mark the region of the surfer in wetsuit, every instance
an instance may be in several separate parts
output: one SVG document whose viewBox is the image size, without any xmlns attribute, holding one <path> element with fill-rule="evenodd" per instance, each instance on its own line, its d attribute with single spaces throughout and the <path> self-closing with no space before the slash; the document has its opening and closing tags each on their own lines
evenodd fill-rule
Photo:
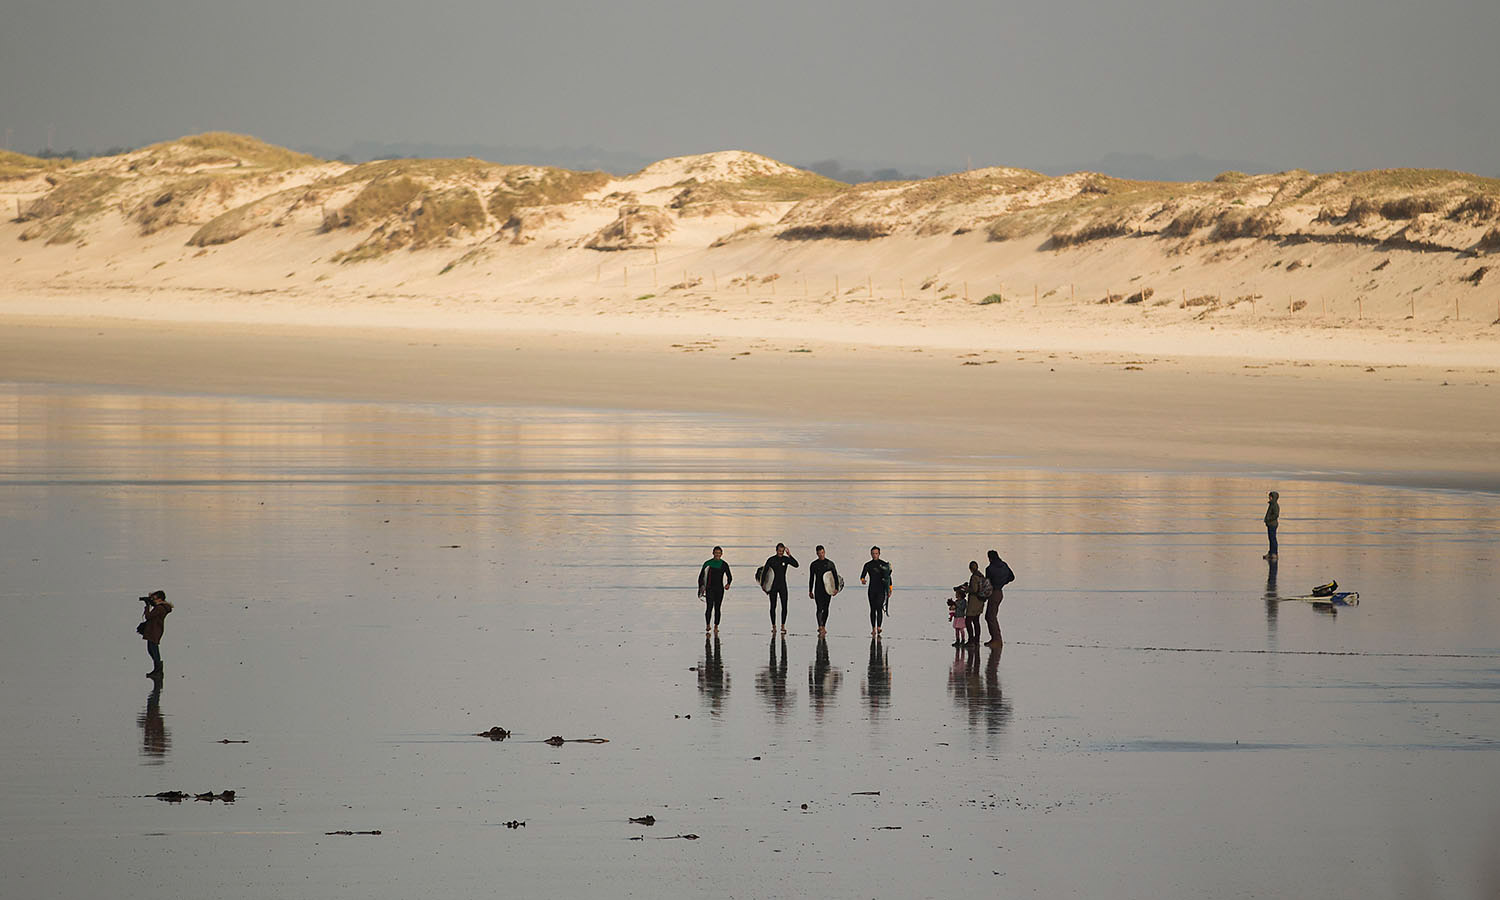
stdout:
<svg viewBox="0 0 1500 900">
<path fill-rule="evenodd" d="M 892 591 L 892 569 L 889 563 L 882 560 L 880 548 L 875 546 L 870 549 L 871 559 L 865 563 L 860 576 L 861 584 L 868 584 L 867 596 L 870 606 L 870 619 L 872 627 L 872 636 L 878 636 L 883 630 L 883 613 Z"/>
<path fill-rule="evenodd" d="M 728 564 L 723 559 L 723 547 L 715 546 L 712 551 L 712 558 L 703 563 L 698 578 L 698 594 L 705 602 L 705 632 L 711 628 L 717 631 L 724 592 L 732 582 L 732 573 Z"/>
<path fill-rule="evenodd" d="M 786 579 L 787 566 L 800 567 L 799 563 L 789 553 L 785 544 L 778 543 L 774 554 L 765 561 L 765 568 L 773 571 L 774 579 L 769 593 L 770 599 L 770 614 L 773 633 L 776 627 L 776 616 L 778 597 L 781 605 L 781 629 L 784 634 L 788 603 L 788 587 Z"/>
<path fill-rule="evenodd" d="M 839 577 L 835 564 L 826 558 L 826 552 L 823 545 L 818 545 L 815 549 L 818 558 L 810 564 L 809 597 L 815 600 L 818 635 L 826 635 L 826 624 L 830 607 L 831 596 L 828 592 L 824 582 L 825 573 L 832 572 L 836 584 Z"/>
</svg>

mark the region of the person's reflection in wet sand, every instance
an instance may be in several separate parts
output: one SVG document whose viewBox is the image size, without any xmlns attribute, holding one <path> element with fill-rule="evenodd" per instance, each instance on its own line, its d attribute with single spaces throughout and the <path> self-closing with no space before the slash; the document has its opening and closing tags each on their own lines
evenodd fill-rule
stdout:
<svg viewBox="0 0 1500 900">
<path fill-rule="evenodd" d="M 993 735 L 1004 731 L 1012 715 L 1012 704 L 1005 698 L 998 672 L 998 665 L 1003 652 L 1003 646 L 986 647 L 984 666 L 981 675 L 980 648 L 968 647 L 957 649 L 949 675 L 949 689 L 959 707 L 967 711 L 970 729 L 983 723 L 986 732 Z"/>
<path fill-rule="evenodd" d="M 758 691 L 772 711 L 774 718 L 779 720 L 785 718 L 792 700 L 792 693 L 787 686 L 788 662 L 785 636 L 771 638 L 769 645 L 769 659 L 768 664 L 757 677 L 756 683 Z"/>
<path fill-rule="evenodd" d="M 815 716 L 821 720 L 827 706 L 832 703 L 841 681 L 842 673 L 831 665 L 826 637 L 820 636 L 817 642 L 815 658 L 808 671 L 810 698 Z"/>
<path fill-rule="evenodd" d="M 1277 584 L 1278 560 L 1268 560 L 1268 569 L 1264 597 L 1267 618 L 1268 636 L 1274 638 L 1278 619 L 1280 602 Z"/>
<path fill-rule="evenodd" d="M 151 679 L 153 685 L 147 699 L 145 707 L 138 716 L 137 723 L 143 734 L 141 755 L 146 758 L 146 764 L 157 765 L 162 764 L 171 745 L 171 735 L 165 724 L 160 708 L 160 698 L 163 685 L 163 678 L 158 676 Z"/>
<path fill-rule="evenodd" d="M 730 689 L 730 676 L 724 671 L 719 637 L 705 637 L 704 657 L 698 668 L 698 687 L 713 713 L 721 711 Z"/>
<path fill-rule="evenodd" d="M 887 707 L 891 691 L 891 676 L 888 654 L 882 641 L 873 637 L 870 642 L 867 674 L 862 689 L 863 693 L 870 708 L 872 717 L 878 716 L 881 710 Z"/>
</svg>

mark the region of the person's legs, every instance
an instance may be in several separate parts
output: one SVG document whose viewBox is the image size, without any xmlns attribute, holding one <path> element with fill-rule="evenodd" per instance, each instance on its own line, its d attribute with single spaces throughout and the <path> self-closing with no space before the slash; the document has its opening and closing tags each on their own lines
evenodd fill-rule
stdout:
<svg viewBox="0 0 1500 900">
<path fill-rule="evenodd" d="M 872 592 L 868 594 L 868 599 L 870 606 L 870 618 L 872 629 L 878 629 L 882 627 L 883 621 L 884 596 Z"/>
<path fill-rule="evenodd" d="M 1278 557 L 1277 524 L 1271 524 L 1267 526 L 1269 548 L 1268 557 Z"/>
<path fill-rule="evenodd" d="M 706 631 L 711 626 L 716 627 L 719 623 L 723 594 L 719 593 L 710 592 L 706 595 L 705 622 Z"/>
<path fill-rule="evenodd" d="M 820 629 L 826 627 L 830 606 L 830 598 L 826 597 L 815 597 L 816 612 L 817 624 Z"/>
<path fill-rule="evenodd" d="M 975 644 L 979 643 L 980 629 L 980 620 L 978 616 L 970 616 L 967 621 L 968 643 Z"/>
<path fill-rule="evenodd" d="M 779 594 L 781 606 L 781 625 L 784 631 L 789 604 L 788 588 L 784 585 L 773 590 L 773 599 L 772 603 L 773 613 L 773 625 L 774 623 L 774 613 L 776 602 L 775 597 Z"/>
<path fill-rule="evenodd" d="M 998 644 L 1002 642 L 1001 633 L 998 621 L 998 609 L 1002 599 L 1002 593 L 1000 589 L 996 588 L 992 596 L 987 603 L 985 620 L 988 628 L 990 638 L 989 644 Z"/>
<path fill-rule="evenodd" d="M 148 652 L 153 662 L 153 674 L 158 673 L 162 671 L 162 662 L 159 650 L 159 644 L 155 642 L 147 641 L 147 646 Z"/>
</svg>

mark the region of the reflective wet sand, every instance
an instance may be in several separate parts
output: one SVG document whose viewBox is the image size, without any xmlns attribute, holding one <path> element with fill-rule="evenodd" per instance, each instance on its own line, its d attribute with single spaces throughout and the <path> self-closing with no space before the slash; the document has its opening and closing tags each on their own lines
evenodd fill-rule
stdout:
<svg viewBox="0 0 1500 900">
<path fill-rule="evenodd" d="M 232 897 L 297 896 L 922 896 L 1033 893 L 1044 896 L 1490 896 L 1500 887 L 1493 854 L 1500 818 L 1500 496 L 1215 474 L 1099 473 L 924 464 L 817 428 L 686 414 L 331 403 L 122 394 L 10 385 L 0 387 L 0 561 L 7 626 L 1 633 L 0 860 L 9 896 Z M 993 546 L 1018 572 L 1001 608 L 1006 647 L 955 651 L 944 608 L 947 589 Z M 789 636 L 773 636 L 753 571 L 780 539 L 796 554 Z M 884 636 L 873 642 L 857 573 L 872 543 L 893 563 L 897 586 Z M 167 677 L 156 691 L 135 626 L 139 595 L 160 586 L 175 604 L 162 647 Z M 718 637 L 705 636 L 694 576 L 715 543 L 736 572 Z M 834 600 L 827 640 L 817 639 L 804 573 L 819 542 L 852 584 Z M 1281 560 L 1268 568 L 1259 520 L 1268 488 L 1282 492 Z M 1353 609 L 1284 600 L 1332 577 L 1362 594 Z M 238 802 L 166 804 L 142 794 L 237 790 Z M 514 732 L 502 743 L 471 736 L 495 724 Z M 547 746 L 550 735 L 610 741 Z"/>
</svg>

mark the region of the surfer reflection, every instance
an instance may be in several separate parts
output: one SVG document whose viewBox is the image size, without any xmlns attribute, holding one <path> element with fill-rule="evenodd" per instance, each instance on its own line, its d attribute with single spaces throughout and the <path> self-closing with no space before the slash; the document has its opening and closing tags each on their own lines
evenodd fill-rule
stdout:
<svg viewBox="0 0 1500 900">
<path fill-rule="evenodd" d="M 842 673 L 831 666 L 826 637 L 820 636 L 817 641 L 815 658 L 808 671 L 809 693 L 815 715 L 821 719 L 827 705 L 832 703 L 841 681 Z"/>
<path fill-rule="evenodd" d="M 979 649 L 973 647 L 957 649 L 949 675 L 949 690 L 959 708 L 967 711 L 969 725 L 972 730 L 982 723 L 987 733 L 998 734 L 1004 730 L 1012 715 L 1012 704 L 1005 698 L 998 673 L 998 666 L 1004 646 L 987 647 L 982 673 Z"/>
<path fill-rule="evenodd" d="M 149 765 L 161 765 L 171 745 L 171 735 L 165 724 L 160 708 L 160 699 L 164 679 L 159 675 L 151 679 L 152 687 L 143 710 L 138 716 L 137 723 L 142 730 L 142 745 L 141 754 Z"/>
<path fill-rule="evenodd" d="M 891 690 L 891 671 L 889 665 L 888 653 L 883 643 L 878 638 L 871 638 L 869 648 L 868 668 L 862 690 L 873 716 L 889 705 Z"/>
<path fill-rule="evenodd" d="M 792 698 L 792 694 L 787 685 L 788 665 L 786 639 L 782 637 L 772 637 L 769 644 L 769 663 L 757 676 L 756 682 L 757 690 L 772 711 L 774 718 L 779 720 L 786 717 Z"/>
<path fill-rule="evenodd" d="M 730 676 L 725 672 L 722 660 L 720 641 L 717 636 L 705 637 L 705 644 L 703 660 L 698 668 L 698 687 L 713 713 L 721 710 L 730 688 Z"/>
</svg>

